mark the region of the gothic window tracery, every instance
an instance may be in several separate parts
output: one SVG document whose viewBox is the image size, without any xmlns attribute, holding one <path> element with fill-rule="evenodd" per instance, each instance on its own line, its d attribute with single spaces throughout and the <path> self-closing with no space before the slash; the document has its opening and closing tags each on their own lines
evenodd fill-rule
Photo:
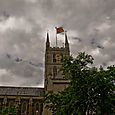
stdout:
<svg viewBox="0 0 115 115">
<path fill-rule="evenodd" d="M 22 114 L 26 115 L 27 111 L 27 102 L 23 102 L 21 108 L 21 113 L 24 113 Z"/>
<path fill-rule="evenodd" d="M 39 105 L 38 101 L 35 105 L 35 115 L 39 115 L 39 107 L 40 109 Z"/>
<path fill-rule="evenodd" d="M 53 55 L 53 61 L 55 64 L 56 61 L 55 52 Z"/>
</svg>

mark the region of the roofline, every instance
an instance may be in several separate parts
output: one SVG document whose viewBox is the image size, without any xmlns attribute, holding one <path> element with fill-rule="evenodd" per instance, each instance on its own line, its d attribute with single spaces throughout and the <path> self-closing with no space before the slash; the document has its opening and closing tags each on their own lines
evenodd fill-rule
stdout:
<svg viewBox="0 0 115 115">
<path fill-rule="evenodd" d="M 23 87 L 19 86 L 0 86 L 0 88 L 28 88 L 33 89 L 31 88 L 39 89 L 43 89 L 45 88 L 38 87 L 34 87 L 22 86 Z"/>
</svg>

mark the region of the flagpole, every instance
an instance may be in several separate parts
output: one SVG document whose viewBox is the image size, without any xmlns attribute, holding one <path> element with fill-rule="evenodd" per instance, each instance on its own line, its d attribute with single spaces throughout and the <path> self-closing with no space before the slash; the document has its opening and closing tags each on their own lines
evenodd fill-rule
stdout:
<svg viewBox="0 0 115 115">
<path fill-rule="evenodd" d="M 57 46 L 57 32 L 56 34 L 56 48 Z"/>
<path fill-rule="evenodd" d="M 55 27 L 56 31 L 56 48 L 57 46 L 57 27 Z"/>
</svg>

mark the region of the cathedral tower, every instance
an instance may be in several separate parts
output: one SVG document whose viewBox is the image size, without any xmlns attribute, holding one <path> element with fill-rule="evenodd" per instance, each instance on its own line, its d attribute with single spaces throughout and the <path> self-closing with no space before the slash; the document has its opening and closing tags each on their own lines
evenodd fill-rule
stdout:
<svg viewBox="0 0 115 115">
<path fill-rule="evenodd" d="M 68 80 L 65 80 L 63 74 L 62 76 L 62 71 L 61 73 L 60 68 L 62 64 L 62 60 L 64 56 L 69 56 L 70 54 L 69 45 L 67 35 L 65 32 L 65 45 L 62 47 L 57 47 L 59 46 L 53 47 L 50 46 L 50 40 L 48 32 L 47 34 L 46 46 L 45 57 L 45 91 L 48 92 L 46 91 L 51 92 L 49 91 L 54 92 L 60 91 L 63 90 L 66 86 L 67 88 L 68 82 Z"/>
</svg>

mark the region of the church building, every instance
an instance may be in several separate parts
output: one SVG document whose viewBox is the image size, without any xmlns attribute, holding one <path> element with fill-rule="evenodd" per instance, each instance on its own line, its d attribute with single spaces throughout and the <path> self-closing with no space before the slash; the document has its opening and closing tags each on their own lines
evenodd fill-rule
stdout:
<svg viewBox="0 0 115 115">
<path fill-rule="evenodd" d="M 66 32 L 65 33 L 65 42 L 64 46 L 60 47 L 56 46 L 57 47 L 51 47 L 49 34 L 47 32 L 46 41 L 45 59 L 45 65 L 44 82 L 44 88 L 32 87 L 16 87 L 0 86 L 0 110 L 4 110 L 6 108 L 10 108 L 15 107 L 16 109 L 16 114 L 19 115 L 52 115 L 51 112 L 44 108 L 43 104 L 43 100 L 45 93 L 50 92 L 56 92 L 61 91 L 68 86 L 69 82 L 69 81 L 65 79 L 60 70 L 61 64 L 62 66 L 62 61 L 63 57 L 71 55 L 70 54 L 70 52 L 68 40 Z M 11 115 L 10 112 L 9 115 Z"/>
</svg>

